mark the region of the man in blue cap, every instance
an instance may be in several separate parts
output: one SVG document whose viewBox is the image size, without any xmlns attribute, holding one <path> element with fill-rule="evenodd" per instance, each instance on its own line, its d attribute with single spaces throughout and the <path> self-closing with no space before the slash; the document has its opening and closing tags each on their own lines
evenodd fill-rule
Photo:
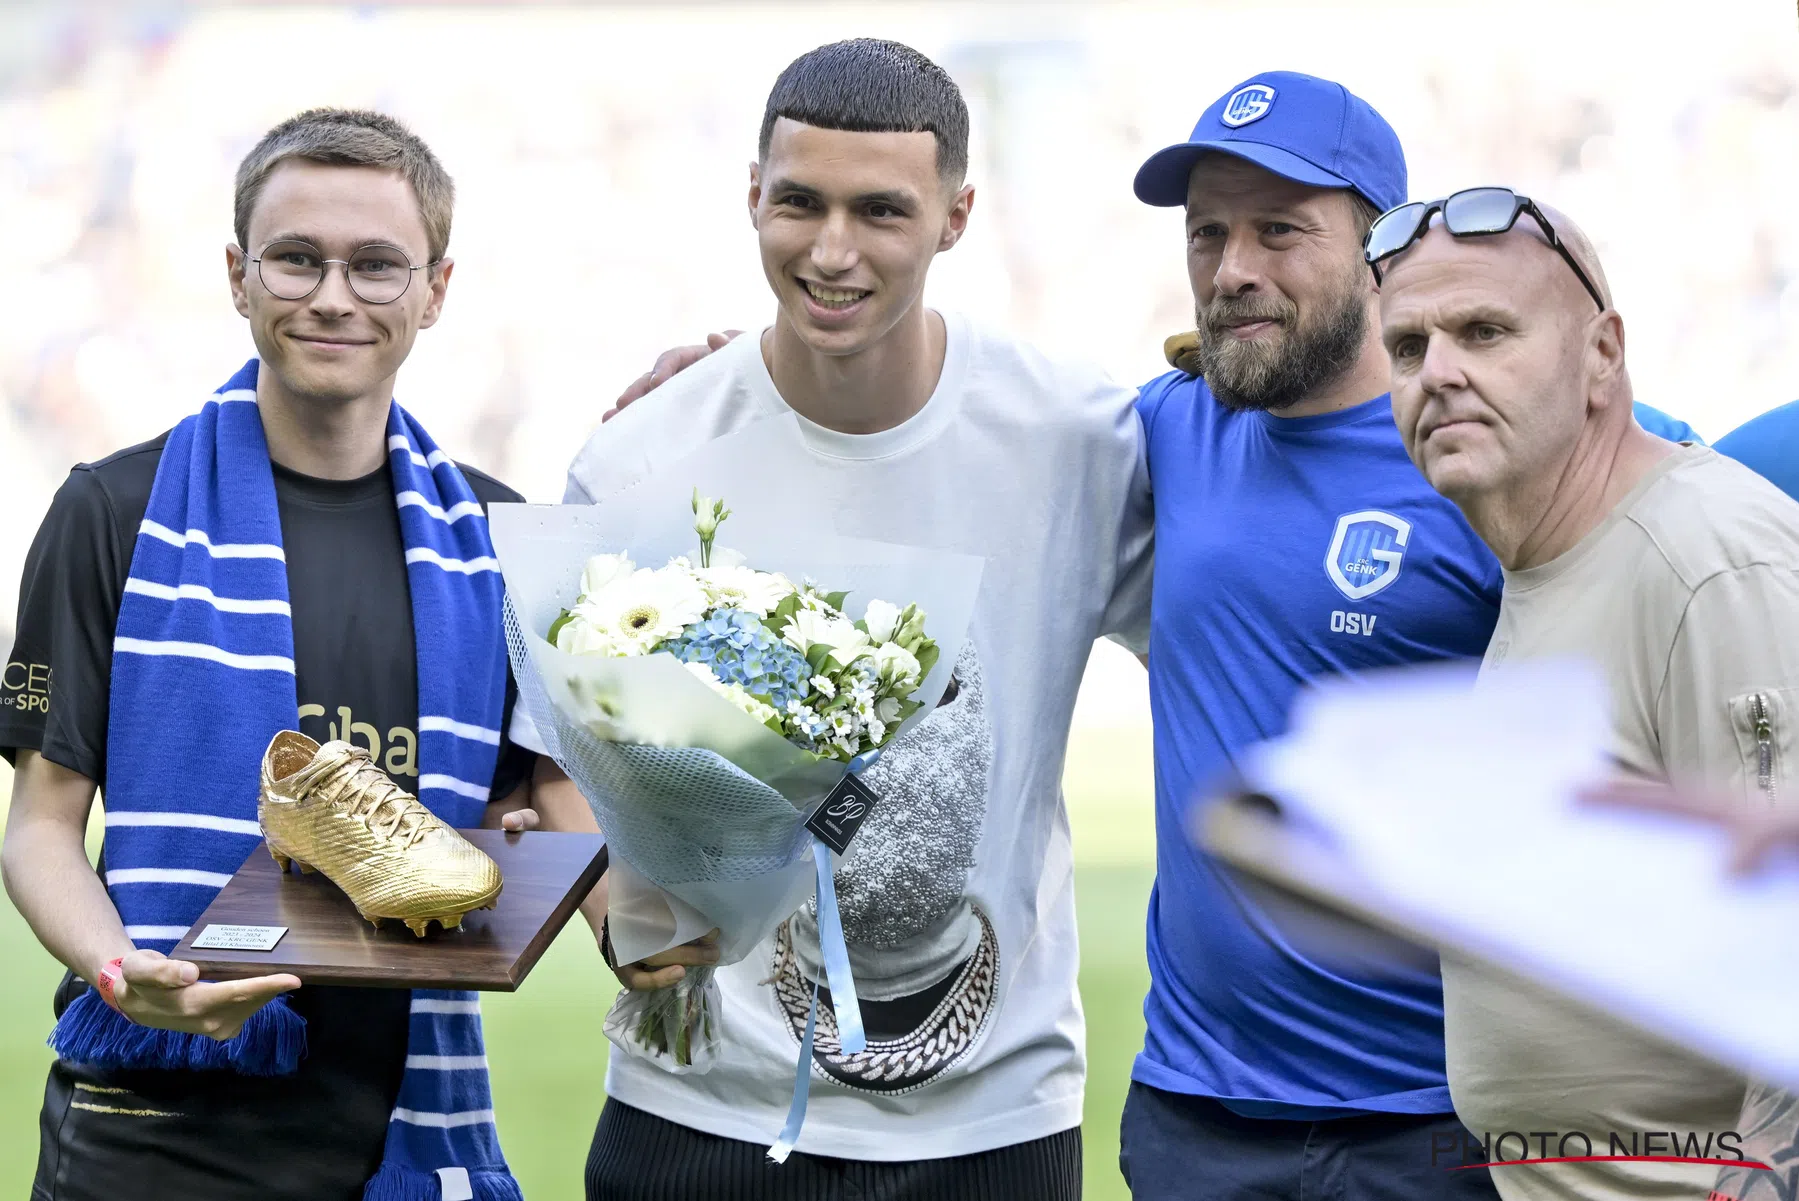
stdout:
<svg viewBox="0 0 1799 1201">
<path fill-rule="evenodd" d="M 1196 306 L 1196 332 L 1169 342 L 1173 370 L 1140 390 L 1158 527 L 1149 677 L 1155 729 L 1158 853 L 1148 926 L 1147 1034 L 1124 1113 L 1121 1164 L 1136 1198 L 1493 1197 L 1485 1170 L 1447 1172 L 1431 1147 L 1464 1145 L 1445 1082 L 1440 978 L 1432 966 L 1393 963 L 1360 976 L 1298 949 L 1239 882 L 1184 836 L 1191 804 L 1228 774 L 1239 751 L 1282 732 L 1295 693 L 1318 676 L 1482 654 L 1496 618 L 1502 584 L 1498 565 L 1455 508 L 1432 490 L 1409 460 L 1392 418 L 1374 279 L 1361 259 L 1361 241 L 1375 215 L 1407 200 L 1405 157 L 1395 132 L 1372 107 L 1333 81 L 1274 71 L 1247 79 L 1207 109 L 1189 140 L 1154 154 L 1136 175 L 1135 194 L 1148 204 L 1186 207 L 1187 260 Z M 1380 771 L 1379 763 L 1344 763 L 1344 771 Z"/>
</svg>

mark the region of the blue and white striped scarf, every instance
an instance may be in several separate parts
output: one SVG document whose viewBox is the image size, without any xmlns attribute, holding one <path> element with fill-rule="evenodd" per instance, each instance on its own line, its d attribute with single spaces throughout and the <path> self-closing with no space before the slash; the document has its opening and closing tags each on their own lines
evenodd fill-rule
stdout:
<svg viewBox="0 0 1799 1201">
<path fill-rule="evenodd" d="M 298 726 L 291 611 L 273 475 L 255 394 L 258 363 L 253 359 L 168 437 L 137 540 L 114 639 L 105 795 L 107 888 L 135 945 L 168 952 L 238 868 L 261 836 L 256 818 L 261 757 L 275 733 Z M 438 816 L 456 828 L 480 825 L 496 762 L 506 678 L 500 580 L 481 507 L 461 472 L 397 403 L 388 416 L 388 449 L 408 569 L 418 667 L 419 798 Z M 365 1201 L 517 1201 L 522 1195 L 498 1147 L 476 994 L 417 991 L 412 998 L 407 1062 L 380 1169 L 365 1190 Z M 134 1025 L 107 1008 L 90 988 L 65 1010 L 50 1041 L 62 1058 L 106 1068 L 216 1069 L 255 1075 L 292 1074 L 304 1052 L 304 1021 L 280 997 L 253 1016 L 228 1042 Z"/>
</svg>

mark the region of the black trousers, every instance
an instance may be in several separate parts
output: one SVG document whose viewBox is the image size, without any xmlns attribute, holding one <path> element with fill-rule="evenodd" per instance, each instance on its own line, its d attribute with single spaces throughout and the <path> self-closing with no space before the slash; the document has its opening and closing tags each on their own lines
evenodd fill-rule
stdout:
<svg viewBox="0 0 1799 1201">
<path fill-rule="evenodd" d="M 1497 1201 L 1498 1194 L 1484 1165 L 1455 1171 L 1460 1157 L 1432 1156 L 1433 1135 L 1459 1146 L 1466 1130 L 1454 1115 L 1373 1114 L 1318 1121 L 1243 1118 L 1211 1098 L 1177 1094 L 1132 1082 L 1122 1121 L 1120 1167 L 1136 1201 Z"/>
<path fill-rule="evenodd" d="M 1082 1156 L 1079 1128 L 1033 1141 L 964 1156 L 906 1162 L 864 1161 L 819 1157 L 795 1151 L 783 1165 L 768 1162 L 765 1145 L 710 1135 L 608 1099 L 600 1116 L 586 1166 L 587 1201 L 1079 1201 L 1081 1190 Z"/>
</svg>

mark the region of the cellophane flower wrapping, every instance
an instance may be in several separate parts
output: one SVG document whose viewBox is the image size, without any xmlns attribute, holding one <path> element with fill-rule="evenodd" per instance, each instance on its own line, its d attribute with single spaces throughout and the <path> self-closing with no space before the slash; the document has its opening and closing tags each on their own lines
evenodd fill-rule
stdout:
<svg viewBox="0 0 1799 1201">
<path fill-rule="evenodd" d="M 771 670 L 791 692 L 806 687 L 783 656 L 748 656 L 737 618 L 682 624 L 686 663 L 671 653 L 573 654 L 547 637 L 584 590 L 583 576 L 596 556 L 628 555 L 634 566 L 657 567 L 697 551 L 690 498 L 695 490 L 730 500 L 732 515 L 717 539 L 729 562 L 844 593 L 843 612 L 860 619 L 872 600 L 916 607 L 940 653 L 909 698 L 920 707 L 880 733 L 890 742 L 923 716 L 942 694 L 974 609 L 983 560 L 950 551 L 847 537 L 795 522 L 792 495 L 806 495 L 818 470 L 790 419 L 771 419 L 719 440 L 621 494 L 591 506 L 493 505 L 491 532 L 505 582 L 508 640 L 522 708 L 546 750 L 586 797 L 611 850 L 609 931 L 617 961 L 631 963 L 719 929 L 720 965 L 739 961 L 813 895 L 815 876 L 806 819 L 852 766 L 842 748 L 799 746 L 719 688 L 720 678 Z M 671 989 L 621 993 L 606 1021 L 607 1034 L 620 1048 L 676 1071 L 706 1071 L 717 1052 L 718 992 L 710 969 L 700 968 Z M 713 680 L 694 668 L 710 648 Z"/>
</svg>

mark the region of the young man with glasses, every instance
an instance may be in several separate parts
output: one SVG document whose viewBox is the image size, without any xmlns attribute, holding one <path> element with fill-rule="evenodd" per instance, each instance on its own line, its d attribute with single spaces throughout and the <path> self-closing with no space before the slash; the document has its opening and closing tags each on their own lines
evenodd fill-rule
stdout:
<svg viewBox="0 0 1799 1201">
<path fill-rule="evenodd" d="M 1612 693 L 1611 752 L 1629 777 L 1717 782 L 1747 812 L 1799 806 L 1799 638 L 1799 506 L 1753 472 L 1702 446 L 1670 446 L 1634 423 L 1623 327 L 1591 243 L 1568 218 L 1501 188 L 1483 188 L 1387 214 L 1374 224 L 1366 254 L 1383 275 L 1380 332 L 1392 364 L 1394 418 L 1409 455 L 1430 485 L 1457 505 L 1504 568 L 1504 600 L 1482 670 L 1529 658 L 1580 658 L 1598 665 Z M 1469 963 L 1444 961 L 1448 1077 L 1458 1112 L 1479 1138 L 1508 1131 L 1554 1132 L 1548 1156 L 1601 1157 L 1590 1163 L 1545 1158 L 1492 1170 L 1503 1197 L 1529 1200 L 1791 1194 L 1791 1162 L 1779 1163 L 1781 1175 L 1718 1163 L 1746 1151 L 1791 1153 L 1792 1096 L 1746 1085 L 1741 1076 Z M 1634 1157 L 1643 1132 L 1645 1159 L 1614 1160 L 1621 1140 Z M 1658 1157 L 1651 1132 L 1669 1132 Z"/>
<path fill-rule="evenodd" d="M 54 500 L 27 559 L 6 681 L 30 681 L 35 704 L 0 706 L 0 749 L 17 767 L 2 859 L 7 890 L 43 945 L 65 965 L 33 1198 L 357 1200 L 371 1187 L 382 1197 L 515 1196 L 491 1123 L 472 1116 L 490 1106 L 473 999 L 420 999 L 404 990 L 303 987 L 291 974 L 214 984 L 167 954 L 253 847 L 263 746 L 283 727 L 350 743 L 435 811 L 474 824 L 529 802 L 534 759 L 502 736 L 512 696 L 483 507 L 521 497 L 488 476 L 450 461 L 394 400 L 395 378 L 419 332 L 437 322 L 450 280 L 451 180 L 426 145 L 393 119 L 370 112 L 311 110 L 274 127 L 240 164 L 226 277 L 257 354 L 193 416 L 159 437 L 74 469 Z M 86 860 L 83 836 L 97 789 L 105 794 L 107 836 L 99 875 Z M 420 1039 L 460 1040 L 467 1064 L 415 1071 Z M 508 829 L 533 824 L 529 813 L 506 814 Z M 471 1120 L 446 1126 L 445 1109 L 466 1111 Z"/>
</svg>

